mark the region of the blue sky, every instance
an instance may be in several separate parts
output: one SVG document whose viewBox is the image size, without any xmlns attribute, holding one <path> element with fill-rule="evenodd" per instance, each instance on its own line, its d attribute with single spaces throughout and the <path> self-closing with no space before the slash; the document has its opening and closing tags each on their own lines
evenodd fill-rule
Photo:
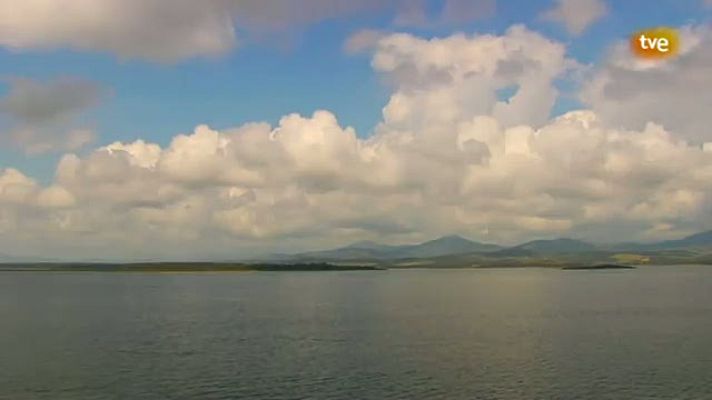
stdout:
<svg viewBox="0 0 712 400">
<path fill-rule="evenodd" d="M 80 77 L 97 82 L 107 89 L 103 102 L 86 116 L 99 133 L 98 144 L 144 138 L 165 145 L 174 134 L 189 132 L 200 123 L 219 129 L 236 126 L 249 121 L 266 121 L 274 123 L 282 116 L 292 112 L 308 114 L 317 109 L 330 109 L 345 124 L 355 127 L 360 136 L 367 136 L 380 119 L 381 110 L 388 100 L 389 93 L 371 67 L 369 56 L 346 54 L 343 50 L 344 41 L 359 29 L 375 29 L 413 33 L 425 37 L 446 36 L 455 32 L 500 34 L 513 24 L 522 24 L 551 38 L 567 43 L 570 56 L 584 63 L 597 63 L 615 41 L 624 39 L 636 29 L 664 24 L 675 26 L 699 23 L 709 18 L 710 10 L 696 0 L 654 2 L 639 0 L 609 2 L 610 12 L 578 37 L 571 37 L 562 26 L 543 19 L 540 14 L 554 5 L 553 1 L 537 0 L 533 1 L 500 1 L 493 16 L 462 24 L 443 24 L 427 27 L 394 26 L 392 14 L 387 12 L 369 13 L 321 21 L 309 26 L 283 33 L 272 39 L 248 41 L 227 54 L 208 58 L 197 57 L 170 63 L 159 63 L 138 59 L 123 60 L 110 53 L 72 51 L 61 48 L 46 50 L 16 50 L 0 49 L 0 76 L 47 80 L 60 76 Z M 43 181 L 50 180 L 58 155 L 50 154 L 29 156 L 5 149 L 0 152 L 0 166 L 17 166 Z M 559 99 L 553 113 L 560 113 L 579 106 L 573 97 Z M 436 14 L 442 3 L 434 1 L 428 5 L 430 14 Z"/>
</svg>

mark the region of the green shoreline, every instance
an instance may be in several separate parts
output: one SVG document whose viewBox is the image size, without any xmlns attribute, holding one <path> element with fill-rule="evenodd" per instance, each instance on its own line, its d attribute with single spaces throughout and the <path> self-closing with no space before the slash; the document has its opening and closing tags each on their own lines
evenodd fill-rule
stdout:
<svg viewBox="0 0 712 400">
<path fill-rule="evenodd" d="M 60 263 L 62 264 L 41 263 L 39 264 L 0 264 L 0 272 L 81 272 L 120 273 L 226 273 L 249 272 L 280 272 L 365 271 L 419 269 L 486 269 L 509 268 L 539 268 L 571 270 L 622 269 L 634 269 L 635 267 L 620 265 L 603 267 L 595 265 L 562 265 L 558 264 L 526 265 L 479 265 L 445 266 L 412 266 L 408 267 L 392 265 L 388 266 L 358 265 L 343 265 L 324 263 L 292 264 L 244 264 L 222 263 L 146 263 L 114 264 Z"/>
<path fill-rule="evenodd" d="M 0 263 L 0 272 L 101 272 L 152 273 L 223 273 L 246 272 L 286 272 L 353 271 L 403 270 L 412 269 L 484 269 L 539 268 L 565 270 L 611 270 L 634 269 L 650 265 L 705 265 L 700 263 L 637 264 L 565 262 L 548 260 L 533 260 L 526 262 L 461 263 L 463 264 L 447 263 L 408 264 L 390 263 L 372 264 L 368 263 L 352 264 L 344 264 L 320 262 L 307 263 L 239 263 L 199 262 L 157 262 L 135 263 L 52 263 L 48 262 L 32 263 Z"/>
<path fill-rule="evenodd" d="M 283 271 L 348 271 L 381 270 L 385 268 L 370 266 L 348 266 L 323 263 L 275 264 L 213 263 L 191 262 L 178 262 L 174 263 L 166 262 L 158 262 L 156 263 L 128 263 L 124 264 L 92 263 L 25 263 L 0 264 L 0 272 L 136 272 L 169 273 L 224 272 Z"/>
</svg>

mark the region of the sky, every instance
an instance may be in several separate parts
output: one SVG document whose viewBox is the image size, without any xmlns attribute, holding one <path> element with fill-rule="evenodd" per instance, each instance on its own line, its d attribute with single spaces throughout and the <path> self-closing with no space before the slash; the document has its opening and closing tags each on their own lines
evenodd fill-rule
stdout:
<svg viewBox="0 0 712 400">
<path fill-rule="evenodd" d="M 0 1 L 0 254 L 58 259 L 230 259 L 336 246 L 362 240 L 407 244 L 455 233 L 480 241 L 511 244 L 530 239 L 570 237 L 598 242 L 660 240 L 712 229 L 712 41 L 710 0 L 545 0 L 523 1 L 485 0 L 301 0 L 76 0 L 68 3 L 57 0 Z M 633 31 L 667 25 L 680 31 L 682 48 L 677 57 L 656 62 L 635 60 L 626 44 Z"/>
</svg>

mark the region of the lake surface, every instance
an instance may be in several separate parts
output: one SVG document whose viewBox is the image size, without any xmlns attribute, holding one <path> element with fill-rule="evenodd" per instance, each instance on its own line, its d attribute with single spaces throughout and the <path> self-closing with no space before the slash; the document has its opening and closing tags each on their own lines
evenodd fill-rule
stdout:
<svg viewBox="0 0 712 400">
<path fill-rule="evenodd" d="M 433 270 L 346 272 L 266 272 L 195 274 L 0 272 L 0 399 L 413 399 L 712 399 L 712 267 L 677 266 L 608 271 L 566 271 L 547 269 Z"/>
</svg>

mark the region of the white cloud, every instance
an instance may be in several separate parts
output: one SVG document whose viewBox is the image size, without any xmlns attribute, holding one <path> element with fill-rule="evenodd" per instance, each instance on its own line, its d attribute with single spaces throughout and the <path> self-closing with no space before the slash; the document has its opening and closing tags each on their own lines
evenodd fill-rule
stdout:
<svg viewBox="0 0 712 400">
<path fill-rule="evenodd" d="M 0 175 L 0 201 L 6 204 L 22 204 L 37 190 L 37 185 L 35 181 L 26 176 L 16 169 L 9 168 L 2 171 Z"/>
<path fill-rule="evenodd" d="M 608 9 L 604 0 L 557 0 L 557 6 L 541 15 L 546 19 L 563 24 L 569 33 L 575 35 L 579 35 L 601 18 L 606 15 Z"/>
<path fill-rule="evenodd" d="M 31 0 L 19 2 L 12 0 L 1 0 L 0 5 L 0 44 L 11 49 L 46 49 L 66 47 L 81 50 L 113 52 L 124 58 L 144 58 L 168 61 L 199 55 L 209 55 L 218 54 L 233 46 L 235 40 L 232 19 L 225 11 L 221 1 L 163 0 L 74 0 L 69 2 L 53 0 Z"/>
<path fill-rule="evenodd" d="M 709 148 L 689 143 L 673 131 L 651 122 L 635 129 L 617 128 L 593 110 L 572 112 L 551 120 L 548 116 L 555 94 L 552 81 L 565 75 L 573 62 L 566 58 L 564 46 L 519 26 L 500 36 L 464 36 L 427 40 L 404 34 L 384 35 L 373 44 L 373 67 L 393 85 L 393 95 L 384 109 L 384 118 L 373 136 L 363 139 L 325 110 L 306 116 L 294 114 L 283 117 L 276 126 L 257 122 L 222 131 L 199 125 L 192 133 L 177 136 L 165 147 L 143 141 L 111 144 L 84 156 L 65 155 L 57 167 L 56 180 L 45 188 L 13 169 L 0 173 L 0 239 L 16 250 L 40 248 L 69 258 L 78 253 L 106 257 L 229 258 L 263 252 L 333 246 L 366 238 L 395 242 L 421 240 L 455 232 L 483 240 L 510 242 L 535 237 L 574 236 L 603 241 L 659 238 L 705 229 L 712 223 L 712 153 Z M 500 99 L 497 91 L 514 85 L 519 88 L 508 102 Z M 699 87 L 709 87 L 712 83 L 704 79 Z"/>
<path fill-rule="evenodd" d="M 12 146 L 22 148 L 27 154 L 37 154 L 55 151 L 69 151 L 79 149 L 93 142 L 96 136 L 93 130 L 83 127 L 79 117 L 99 102 L 103 91 L 94 83 L 77 79 L 63 78 L 45 82 L 19 78 L 10 80 L 10 92 L 0 100 L 0 119 L 6 127 L 5 131 L 0 132 L 0 138 Z"/>
<path fill-rule="evenodd" d="M 384 123 L 404 127 L 436 125 L 459 120 L 465 120 L 478 115 L 493 115 L 508 126 L 519 124 L 541 124 L 547 120 L 557 94 L 552 81 L 564 74 L 576 64 L 565 58 L 565 47 L 521 26 L 513 26 L 502 36 L 483 35 L 474 37 L 458 34 L 442 39 L 425 40 L 406 34 L 393 34 L 378 42 L 372 64 L 375 69 L 385 74 L 396 86 L 396 90 L 384 111 Z M 498 91 L 513 87 L 514 93 L 509 99 L 498 99 Z"/>
<path fill-rule="evenodd" d="M 73 206 L 75 202 L 74 196 L 68 191 L 60 186 L 55 185 L 42 190 L 37 196 L 37 203 L 40 207 L 49 208 L 65 208 Z"/>
<path fill-rule="evenodd" d="M 337 0 L 269 0 L 74 0 L 70 1 L 52 0 L 0 0 L 0 46 L 15 50 L 69 48 L 84 51 L 109 52 L 125 59 L 139 58 L 162 62 L 172 62 L 198 56 L 214 56 L 222 54 L 233 48 L 237 42 L 236 31 L 248 36 L 270 34 L 304 26 L 325 19 L 383 8 L 388 5 L 376 0 L 357 1 Z"/>
<path fill-rule="evenodd" d="M 370 0 L 169 0 L 30 0 L 24 1 L 0 0 L 0 46 L 16 51 L 43 50 L 62 48 L 84 51 L 111 53 L 122 59 L 142 59 L 156 62 L 171 63 L 190 58 L 221 56 L 246 40 L 277 37 L 282 45 L 290 40 L 295 31 L 321 21 L 355 14 L 372 13 L 395 15 L 394 20 L 395 25 L 445 25 L 460 24 L 492 16 L 496 9 L 495 0 L 446 0 L 436 15 L 429 15 L 424 0 L 396 0 L 392 1 Z"/>
<path fill-rule="evenodd" d="M 495 11 L 495 0 L 445 0 L 437 15 L 429 15 L 425 0 L 400 0 L 392 1 L 370 0 L 198 0 L 30 0 L 24 1 L 0 0 L 0 46 L 18 51 L 66 48 L 83 51 L 109 52 L 125 59 L 143 59 L 160 62 L 174 62 L 194 57 L 218 56 L 227 52 L 243 41 L 278 35 L 280 44 L 290 40 L 285 34 L 323 20 L 362 13 L 387 13 L 393 15 L 395 25 L 445 25 L 460 24 L 492 16 Z"/>
</svg>

